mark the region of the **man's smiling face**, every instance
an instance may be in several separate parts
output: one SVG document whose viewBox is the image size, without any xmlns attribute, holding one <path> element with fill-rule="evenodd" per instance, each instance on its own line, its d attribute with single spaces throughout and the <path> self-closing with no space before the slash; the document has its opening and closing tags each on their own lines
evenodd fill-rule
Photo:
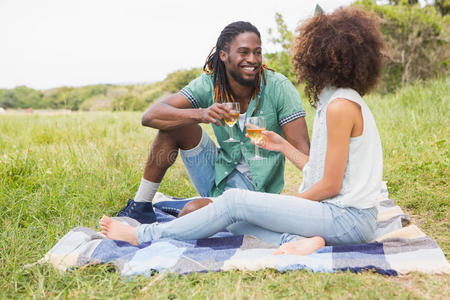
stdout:
<svg viewBox="0 0 450 300">
<path fill-rule="evenodd" d="M 236 36 L 228 45 L 228 51 L 221 50 L 220 55 L 221 60 L 224 62 L 226 68 L 226 72 L 238 83 L 243 86 L 255 86 L 257 80 L 257 76 L 260 70 L 262 62 L 262 56 L 261 41 L 257 34 L 250 32 L 245 32 Z"/>
</svg>

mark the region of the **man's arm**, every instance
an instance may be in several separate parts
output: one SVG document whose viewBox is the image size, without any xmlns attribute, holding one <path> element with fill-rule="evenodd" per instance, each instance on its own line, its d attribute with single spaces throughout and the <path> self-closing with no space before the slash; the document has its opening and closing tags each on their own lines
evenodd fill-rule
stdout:
<svg viewBox="0 0 450 300">
<path fill-rule="evenodd" d="M 295 148 L 305 155 L 309 156 L 310 144 L 309 136 L 306 122 L 304 117 L 300 117 L 286 124 L 282 128 L 283 132 L 287 141 Z"/>
<path fill-rule="evenodd" d="M 216 103 L 205 109 L 194 109 L 186 97 L 180 94 L 174 94 L 152 105 L 144 114 L 142 118 L 142 125 L 144 126 L 162 130 L 172 130 L 183 126 L 200 123 L 213 123 L 220 126 L 219 119 L 224 126 L 223 117 L 231 119 L 228 108 L 221 104 Z"/>
</svg>

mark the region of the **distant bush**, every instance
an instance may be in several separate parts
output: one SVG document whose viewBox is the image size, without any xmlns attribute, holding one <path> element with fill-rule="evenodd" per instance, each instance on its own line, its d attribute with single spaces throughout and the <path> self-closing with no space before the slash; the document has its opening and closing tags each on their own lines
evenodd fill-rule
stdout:
<svg viewBox="0 0 450 300">
<path fill-rule="evenodd" d="M 129 94 L 128 95 L 122 96 L 113 100 L 112 103 L 112 110 L 115 111 L 142 111 L 146 109 L 147 105 L 147 103 L 141 98 L 135 95 Z"/>
<path fill-rule="evenodd" d="M 86 111 L 111 111 L 113 107 L 113 103 L 112 105 L 113 100 L 102 95 L 98 95 L 100 96 L 95 96 L 90 98 L 86 100 L 80 105 L 79 110 Z"/>
<path fill-rule="evenodd" d="M 44 95 L 42 99 L 41 107 L 51 108 L 55 109 L 62 108 L 68 109 L 76 111 L 85 100 L 98 95 L 105 95 L 109 87 L 108 85 L 90 85 L 76 88 L 72 87 L 62 87 L 43 91 Z"/>
<path fill-rule="evenodd" d="M 143 94 L 143 98 L 146 103 L 151 103 L 155 101 L 164 95 L 166 93 L 160 88 L 156 88 L 156 89 L 148 91 Z"/>
<path fill-rule="evenodd" d="M 384 70 L 381 88 L 386 91 L 391 91 L 408 83 L 426 79 L 440 75 L 445 75 L 449 74 L 450 54 L 450 35 L 449 37 L 450 20 L 449 16 L 442 16 L 433 4 L 421 8 L 418 4 L 414 5 L 410 5 L 407 1 L 398 1 L 398 5 L 377 5 L 374 1 L 366 0 L 362 0 L 354 3 L 354 5 L 359 5 L 370 11 L 374 12 L 382 18 L 381 29 L 385 37 L 388 48 L 386 53 L 387 61 Z"/>
<path fill-rule="evenodd" d="M 0 107 L 7 108 L 41 108 L 46 106 L 42 104 L 42 99 L 43 95 L 42 92 L 29 88 L 25 86 L 19 86 L 13 89 L 0 89 Z"/>
<path fill-rule="evenodd" d="M 112 102 L 112 100 L 128 94 L 129 92 L 129 88 L 122 86 L 111 86 L 106 92 L 106 98 L 110 99 Z"/>
<path fill-rule="evenodd" d="M 163 82 L 163 85 L 162 90 L 172 93 L 178 92 L 180 90 L 184 87 L 191 81 L 197 77 L 201 75 L 202 71 L 200 68 L 192 68 L 194 69 L 184 70 L 180 70 L 169 74 Z"/>
</svg>

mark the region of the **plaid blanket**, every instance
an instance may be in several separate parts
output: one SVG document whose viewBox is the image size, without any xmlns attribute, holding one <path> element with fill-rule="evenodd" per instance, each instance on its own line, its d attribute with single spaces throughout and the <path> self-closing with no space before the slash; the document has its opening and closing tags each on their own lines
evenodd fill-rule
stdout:
<svg viewBox="0 0 450 300">
<path fill-rule="evenodd" d="M 274 268 L 282 272 L 290 270 L 306 269 L 316 272 L 333 272 L 341 270 L 348 270 L 355 272 L 371 269 L 381 274 L 394 275 L 415 271 L 427 273 L 450 273 L 450 266 L 438 244 L 431 238 L 425 235 L 417 226 L 410 224 L 410 218 L 389 198 L 385 187 L 379 202 L 379 212 L 376 235 L 376 239 L 372 243 L 342 246 L 327 246 L 308 256 L 284 255 L 271 255 L 276 246 L 264 242 L 252 236 L 233 236 L 227 232 L 221 232 L 209 238 L 196 240 L 184 241 L 165 239 L 134 246 L 126 242 L 108 240 L 100 233 L 88 228 L 76 227 L 65 235 L 38 263 L 48 262 L 61 271 L 90 264 L 111 263 L 118 267 L 123 276 L 142 275 L 150 276 L 155 271 L 160 272 L 183 273 L 213 271 L 222 271 L 235 269 L 244 270 L 258 270 L 266 268 Z M 165 222 L 174 218 L 170 213 L 177 210 L 172 207 L 163 207 L 164 211 L 156 208 L 158 222 Z M 132 225 L 137 225 L 134 220 L 127 218 L 120 219 Z M 167 196 L 159 195 L 163 200 L 167 200 Z"/>
</svg>

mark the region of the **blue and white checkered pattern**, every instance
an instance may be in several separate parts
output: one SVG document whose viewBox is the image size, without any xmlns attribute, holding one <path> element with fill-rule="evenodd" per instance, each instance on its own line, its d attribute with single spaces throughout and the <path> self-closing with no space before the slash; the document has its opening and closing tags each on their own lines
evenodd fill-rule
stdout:
<svg viewBox="0 0 450 300">
<path fill-rule="evenodd" d="M 290 115 L 286 117 L 279 121 L 279 123 L 280 127 L 281 127 L 294 120 L 301 117 L 303 117 L 307 114 L 303 111 L 301 112 L 297 112 Z"/>
<path fill-rule="evenodd" d="M 182 89 L 181 89 L 179 93 L 185 97 L 186 97 L 193 107 L 198 109 L 200 107 L 198 102 L 194 97 L 190 91 L 184 88 Z"/>
<path fill-rule="evenodd" d="M 140 275 L 150 276 L 152 271 L 178 273 L 184 274 L 192 272 L 221 271 L 234 269 L 245 270 L 257 270 L 267 268 L 273 268 L 283 271 L 305 269 L 317 272 L 333 272 L 343 270 L 358 272 L 369 269 L 385 275 L 395 275 L 415 271 L 430 273 L 450 273 L 450 267 L 442 251 L 434 240 L 427 236 L 414 225 L 403 227 L 410 220 L 393 201 L 385 198 L 380 201 L 380 211 L 377 229 L 377 241 L 365 244 L 338 246 L 327 246 L 308 256 L 284 255 L 271 255 L 275 247 L 251 236 L 233 236 L 227 232 L 221 232 L 207 239 L 184 241 L 165 239 L 134 246 L 126 242 L 108 240 L 102 235 L 88 228 L 78 227 L 66 234 L 46 255 L 40 262 L 48 262 L 62 270 L 94 263 L 114 263 L 124 276 Z M 167 222 L 175 217 L 155 208 L 159 222 Z M 165 207 L 171 201 L 165 201 Z"/>
</svg>

